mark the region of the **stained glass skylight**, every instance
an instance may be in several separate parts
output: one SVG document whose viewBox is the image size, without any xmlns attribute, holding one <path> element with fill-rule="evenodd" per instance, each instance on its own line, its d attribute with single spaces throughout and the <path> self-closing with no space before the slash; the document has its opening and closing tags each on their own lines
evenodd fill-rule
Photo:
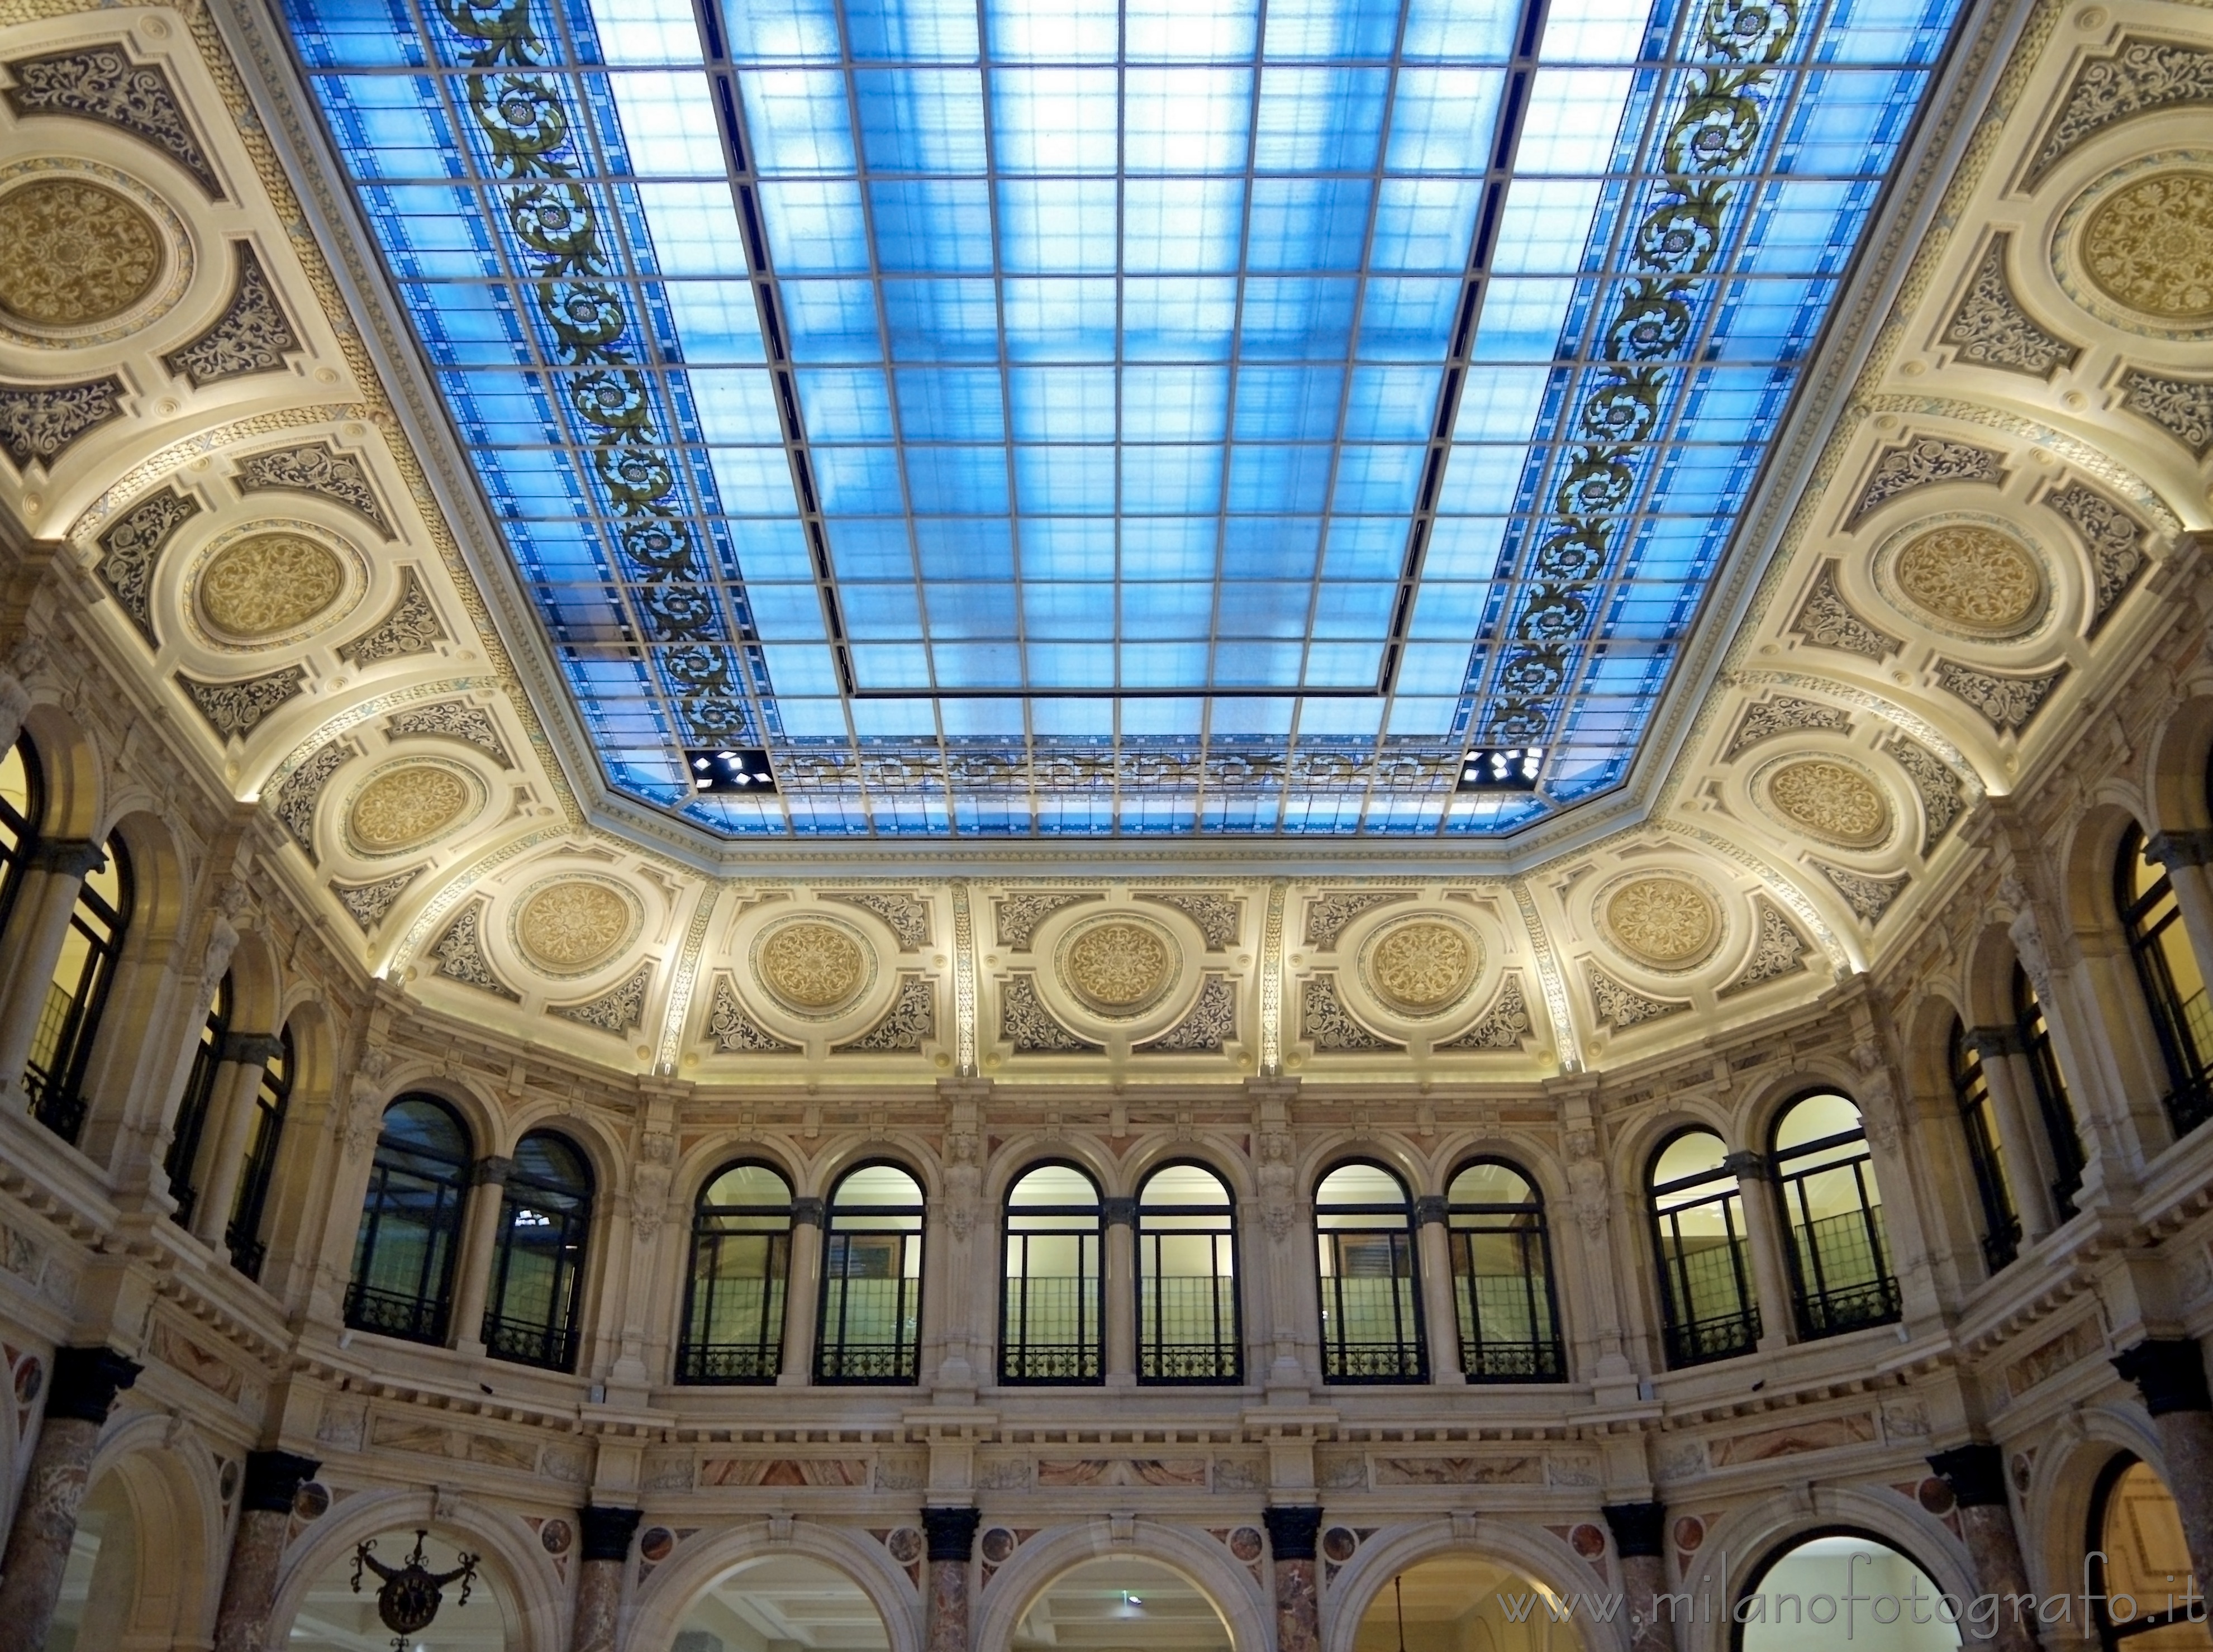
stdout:
<svg viewBox="0 0 2213 1652">
<path fill-rule="evenodd" d="M 1958 0 L 289 0 L 296 44 L 341 162 L 614 787 L 735 835 L 1497 834 L 1621 783 L 1949 38 Z M 1540 752 L 1534 789 L 1460 785 L 1472 752 Z M 700 754 L 765 755 L 773 786 L 696 788 Z"/>
</svg>

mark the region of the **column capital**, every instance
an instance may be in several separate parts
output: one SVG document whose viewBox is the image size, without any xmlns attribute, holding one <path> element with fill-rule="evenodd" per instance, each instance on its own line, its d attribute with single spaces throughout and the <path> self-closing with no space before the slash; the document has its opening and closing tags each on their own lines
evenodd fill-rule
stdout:
<svg viewBox="0 0 2213 1652">
<path fill-rule="evenodd" d="M 1134 1227 L 1137 1218 L 1137 1201 L 1134 1197 L 1107 1197 L 1101 1200 L 1102 1220 L 1106 1225 Z"/>
<path fill-rule="evenodd" d="M 1618 1555 L 1624 1558 L 1664 1554 L 1665 1504 L 1659 1500 L 1602 1504 L 1601 1512 L 1612 1534 Z"/>
<path fill-rule="evenodd" d="M 36 840 L 25 861 L 28 869 L 82 878 L 105 865 L 107 857 L 104 847 L 83 839 L 43 838 Z"/>
<path fill-rule="evenodd" d="M 2112 1365 L 2124 1380 L 2136 1383 L 2152 1417 L 2187 1411 L 2213 1411 L 2213 1394 L 2209 1394 L 2202 1346 L 2194 1338 L 2150 1338 L 2138 1343 L 2112 1359 Z"/>
<path fill-rule="evenodd" d="M 282 1035 L 274 1033 L 258 1034 L 233 1032 L 225 1035 L 216 1050 L 217 1060 L 264 1067 L 281 1053 L 283 1045 Z"/>
<path fill-rule="evenodd" d="M 488 1155 L 477 1161 L 472 1168 L 471 1182 L 473 1186 L 503 1186 L 514 1167 L 513 1158 L 496 1155 Z"/>
<path fill-rule="evenodd" d="M 925 1506 L 919 1512 L 926 1539 L 927 1558 L 930 1562 L 950 1562 L 965 1564 L 972 1558 L 974 1539 L 981 1520 L 980 1510 L 968 1506 Z"/>
<path fill-rule="evenodd" d="M 1415 1221 L 1417 1226 L 1430 1224 L 1446 1225 L 1448 1222 L 1448 1201 L 1443 1195 L 1417 1195 L 1414 1201 Z"/>
<path fill-rule="evenodd" d="M 1987 1062 L 1997 1058 L 2025 1053 L 2025 1048 L 2016 1028 L 2010 1026 L 1991 1026 L 1967 1029 L 1964 1034 L 1964 1043 L 1980 1060 Z"/>
<path fill-rule="evenodd" d="M 2213 861 L 2213 829 L 2198 828 L 2166 831 L 2150 838 L 2145 844 L 2146 857 L 2170 870 L 2176 866 L 2202 867 Z"/>
<path fill-rule="evenodd" d="M 70 1418 L 103 1424 L 119 1392 L 133 1386 L 142 1369 L 138 1363 L 105 1346 L 58 1348 L 52 1362 L 46 1414 L 48 1419 Z"/>
<path fill-rule="evenodd" d="M 803 1225 L 820 1228 L 826 1222 L 826 1209 L 825 1201 L 818 1198 L 805 1197 L 794 1198 L 791 1203 L 791 1221 L 795 1226 Z"/>
<path fill-rule="evenodd" d="M 1267 1506 L 1261 1514 L 1275 1561 L 1314 1560 L 1316 1554 L 1316 1542 L 1323 1512 L 1318 1505 Z"/>
<path fill-rule="evenodd" d="M 302 1484 L 315 1476 L 320 1466 L 320 1460 L 278 1450 L 257 1450 L 247 1453 L 242 1484 L 241 1505 L 245 1511 L 290 1512 Z"/>
<path fill-rule="evenodd" d="M 1947 1484 L 1958 1504 L 1964 1507 L 1997 1506 L 2008 1503 L 2003 1450 L 1993 1443 L 1971 1442 L 1930 1454 L 1927 1460 L 1935 1474 Z"/>
<path fill-rule="evenodd" d="M 1723 1167 L 1740 1180 L 1765 1182 L 1771 1180 L 1770 1167 L 1765 1155 L 1749 1149 L 1742 1149 L 1727 1154 L 1722 1161 Z"/>
<path fill-rule="evenodd" d="M 583 1562 L 605 1561 L 623 1562 L 628 1558 L 631 1544 L 643 1516 L 638 1509 L 588 1504 L 579 1510 L 580 1559 Z"/>
</svg>

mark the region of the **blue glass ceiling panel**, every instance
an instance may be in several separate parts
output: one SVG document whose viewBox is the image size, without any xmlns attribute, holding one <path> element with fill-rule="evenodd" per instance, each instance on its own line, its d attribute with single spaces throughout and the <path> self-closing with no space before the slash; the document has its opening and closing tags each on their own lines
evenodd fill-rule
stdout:
<svg viewBox="0 0 2213 1652">
<path fill-rule="evenodd" d="M 613 784 L 732 834 L 804 835 L 1497 834 L 1619 784 L 1629 769 L 1950 34 L 1958 0 L 289 0 L 296 48 L 350 181 Z M 685 751 L 727 745 L 768 752 L 775 794 L 693 796 Z M 1544 749 L 1535 795 L 1455 792 L 1462 755 L 1482 746 Z"/>
</svg>

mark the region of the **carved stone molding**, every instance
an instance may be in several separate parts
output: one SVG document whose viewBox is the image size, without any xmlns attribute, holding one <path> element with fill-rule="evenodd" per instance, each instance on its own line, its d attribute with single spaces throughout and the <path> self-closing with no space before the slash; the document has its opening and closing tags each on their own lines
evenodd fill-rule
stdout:
<svg viewBox="0 0 2213 1652">
<path fill-rule="evenodd" d="M 748 1054 L 797 1054 L 797 1047 L 765 1031 L 747 1014 L 729 977 L 722 974 L 716 978 L 710 1002 L 706 1031 L 719 1052 Z"/>
<path fill-rule="evenodd" d="M 356 753 L 347 743 L 333 741 L 320 747 L 302 761 L 277 789 L 272 802 L 273 812 L 294 840 L 312 860 L 315 855 L 314 825 L 318 802 L 332 774 Z"/>
<path fill-rule="evenodd" d="M 481 928 L 485 905 L 481 901 L 471 903 L 456 914 L 429 950 L 439 960 L 435 973 L 478 989 L 509 1002 L 520 1002 L 520 996 L 499 979 L 483 948 Z"/>
<path fill-rule="evenodd" d="M 348 883 L 332 880 L 327 886 L 339 904 L 365 935 L 374 931 L 405 891 L 420 875 L 419 867 L 366 883 Z"/>
<path fill-rule="evenodd" d="M 1691 1009 L 1688 1001 L 1659 1000 L 1639 992 L 1619 981 L 1593 962 L 1585 965 L 1595 1016 L 1600 1024 L 1618 1032 Z"/>
<path fill-rule="evenodd" d="M 1301 1007 L 1301 1036 L 1320 1053 L 1394 1050 L 1403 1046 L 1370 1033 L 1346 1011 L 1337 991 L 1334 978 L 1321 974 L 1303 982 Z"/>
<path fill-rule="evenodd" d="M 1228 979 L 1216 973 L 1204 976 L 1198 996 L 1192 1006 L 1174 1025 L 1141 1047 L 1143 1052 L 1155 1054 L 1219 1053 L 1237 1037 L 1235 991 Z"/>
<path fill-rule="evenodd" d="M 192 176 L 213 200 L 223 200 L 225 193 L 162 65 L 132 61 L 122 43 L 108 43 L 11 61 L 6 65 L 12 83 L 3 94 L 15 117 L 69 116 L 105 124 L 152 145 Z"/>
<path fill-rule="evenodd" d="M 58 384 L 0 383 L 0 443 L 20 471 L 35 463 L 48 465 L 85 434 L 120 416 L 125 387 L 119 376 L 110 375 L 98 379 Z"/>
<path fill-rule="evenodd" d="M 198 389 L 223 380 L 283 369 L 285 357 L 303 348 L 260 261 L 248 243 L 235 242 L 236 277 L 232 296 L 216 320 L 188 344 L 162 357 L 170 372 Z"/>
<path fill-rule="evenodd" d="M 1763 897 L 1755 897 L 1755 938 L 1752 952 L 1745 966 L 1720 992 L 1727 997 L 1803 970 L 1810 944 L 1776 905 Z"/>
<path fill-rule="evenodd" d="M 366 519 L 388 540 L 395 534 L 362 460 L 352 454 L 342 452 L 326 442 L 310 442 L 245 455 L 237 460 L 232 482 L 242 496 L 271 491 L 305 493 L 331 499 Z"/>
<path fill-rule="evenodd" d="M 2084 540 L 2095 573 L 2090 631 L 2094 635 L 2110 611 L 2133 584 L 2149 561 L 2143 547 L 2145 533 L 2140 522 L 2100 493 L 2076 480 L 2044 496 L 2041 503 L 2071 525 Z"/>
<path fill-rule="evenodd" d="M 832 1053 L 877 1053 L 918 1052 L 936 1037 L 936 990 L 930 978 L 920 974 L 902 974 L 892 1007 L 875 1026 L 856 1038 L 834 1046 Z"/>
<path fill-rule="evenodd" d="M 2073 150 L 2098 132 L 2136 116 L 2182 105 L 2213 102 L 2213 54 L 2197 46 L 2123 35 L 2110 55 L 2083 61 L 2058 101 L 2057 112 L 2023 174 L 2023 187 L 2034 189 Z"/>
<path fill-rule="evenodd" d="M 1435 1046 L 1436 1050 L 1454 1052 L 1518 1051 L 1533 1031 L 1533 1021 L 1518 972 L 1507 972 L 1491 1003 L 1474 1025 L 1459 1037 Z"/>
<path fill-rule="evenodd" d="M 1358 917 L 1383 905 L 1412 899 L 1410 892 L 1329 892 L 1308 901 L 1305 917 L 1304 945 L 1323 950 L 1333 949 L 1344 929 Z"/>
<path fill-rule="evenodd" d="M 1853 610 L 1839 592 L 1836 577 L 1837 563 L 1825 562 L 1788 628 L 1815 646 L 1833 649 L 1879 661 L 1903 649 L 1904 641 L 1869 624 Z"/>
<path fill-rule="evenodd" d="M 642 964 L 623 981 L 605 992 L 580 1003 L 551 1006 L 548 1015 L 619 1036 L 625 1036 L 643 1024 L 646 1003 L 653 977 L 653 966 L 649 961 Z"/>
<path fill-rule="evenodd" d="M 1206 892 L 1167 891 L 1141 893 L 1137 899 L 1166 905 L 1187 916 L 1199 930 L 1210 951 L 1222 952 L 1235 945 L 1241 932 L 1245 902 L 1233 896 Z"/>
<path fill-rule="evenodd" d="M 460 741 L 485 751 L 506 768 L 515 767 L 488 710 L 464 700 L 454 699 L 404 708 L 389 715 L 385 722 L 389 737 L 424 736 Z"/>
<path fill-rule="evenodd" d="M 1811 730 L 1850 733 L 1850 715 L 1842 708 L 1780 693 L 1747 706 L 1729 743 L 1722 754 L 1723 761 L 1730 761 L 1753 746 L 1776 735 Z"/>
<path fill-rule="evenodd" d="M 202 510 L 198 497 L 172 487 L 145 498 L 119 516 L 98 539 L 103 553 L 95 571 L 151 649 L 160 648 L 150 612 L 151 587 L 162 552 L 178 528 Z"/>
<path fill-rule="evenodd" d="M 999 1038 L 1020 1054 L 1040 1054 L 1097 1052 L 1102 1046 L 1077 1036 L 1052 1016 L 1039 998 L 1032 976 L 1016 973 L 1003 982 L 999 997 Z"/>
<path fill-rule="evenodd" d="M 1847 531 L 1890 501 L 1922 488 L 1953 483 L 1999 483 L 2003 479 L 2004 462 L 2001 453 L 1968 442 L 1942 436 L 1920 436 L 1885 448 L 1877 454 L 1844 525 Z"/>
<path fill-rule="evenodd" d="M 372 628 L 336 649 L 339 658 L 357 668 L 387 660 L 430 652 L 448 636 L 412 566 L 402 570 L 400 592 L 392 608 Z"/>
<path fill-rule="evenodd" d="M 2011 236 L 2003 233 L 1993 236 L 1940 337 L 1940 343 L 1954 347 L 1960 361 L 2048 381 L 2056 371 L 2073 365 L 2081 352 L 2079 347 L 2048 331 L 2027 313 L 2011 289 L 2008 271 Z"/>
<path fill-rule="evenodd" d="M 1962 786 L 1956 774 L 1935 754 L 1900 733 L 1891 737 L 1885 748 L 1908 776 L 1922 803 L 1925 826 L 1919 852 L 1925 860 L 1963 808 Z"/>
<path fill-rule="evenodd" d="M 1057 913 L 1076 905 L 1101 899 L 1098 894 L 1085 893 L 1022 893 L 999 895 L 993 900 L 994 931 L 999 947 L 1014 952 L 1027 951 L 1036 928 Z"/>
<path fill-rule="evenodd" d="M 819 899 L 851 905 L 875 914 L 892 930 L 903 951 L 917 952 L 930 944 L 931 924 L 930 903 L 924 897 L 903 893 L 876 891 L 824 892 Z"/>
<path fill-rule="evenodd" d="M 224 740 L 244 739 L 262 722 L 304 691 L 306 672 L 296 665 L 258 677 L 231 682 L 210 682 L 180 673 L 175 680 L 219 737 Z"/>
<path fill-rule="evenodd" d="M 2118 381 L 2123 393 L 2120 405 L 2164 429 L 2202 462 L 2213 450 L 2213 382 L 2130 367 Z"/>
<path fill-rule="evenodd" d="M 1911 880 L 1904 874 L 1886 877 L 1857 872 L 1815 859 L 1809 862 L 1834 886 L 1854 913 L 1870 927 L 1877 924 Z"/>
<path fill-rule="evenodd" d="M 2065 674 L 2065 668 L 2046 674 L 2027 676 L 2004 675 L 1941 659 L 1936 663 L 1936 685 L 1978 710 L 1995 728 L 2016 734 L 2031 721 Z"/>
</svg>

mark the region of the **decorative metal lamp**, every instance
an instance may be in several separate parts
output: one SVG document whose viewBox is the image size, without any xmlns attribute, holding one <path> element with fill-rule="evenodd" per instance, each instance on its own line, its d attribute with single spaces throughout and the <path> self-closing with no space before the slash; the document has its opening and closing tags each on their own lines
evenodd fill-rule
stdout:
<svg viewBox="0 0 2213 1652">
<path fill-rule="evenodd" d="M 352 1588 L 357 1594 L 362 1590 L 364 1567 L 382 1581 L 375 1596 L 380 1620 L 394 1633 L 394 1652 L 406 1652 L 409 1639 L 433 1623 L 442 1603 L 442 1588 L 458 1579 L 462 1586 L 457 1606 L 466 1606 L 480 1557 L 467 1552 L 458 1553 L 459 1567 L 445 1573 L 433 1573 L 426 1565 L 424 1545 L 428 1532 L 418 1529 L 413 1551 L 399 1567 L 387 1566 L 374 1557 L 375 1539 L 363 1539 L 357 1546 Z"/>
</svg>

